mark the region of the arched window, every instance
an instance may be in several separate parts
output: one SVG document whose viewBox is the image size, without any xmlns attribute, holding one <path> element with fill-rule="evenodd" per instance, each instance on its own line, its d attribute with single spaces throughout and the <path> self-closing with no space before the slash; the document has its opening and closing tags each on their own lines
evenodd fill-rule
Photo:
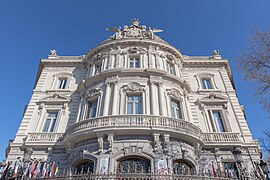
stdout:
<svg viewBox="0 0 270 180">
<path fill-rule="evenodd" d="M 118 162 L 118 172 L 121 173 L 146 173 L 150 172 L 151 167 L 150 165 L 150 161 L 144 158 L 138 157 L 127 157 L 129 158 L 125 158 L 119 161 Z"/>
<path fill-rule="evenodd" d="M 183 175 L 190 175 L 194 174 L 194 170 L 191 164 L 188 162 L 184 160 L 176 160 L 174 161 L 173 162 L 173 172 L 174 174 Z"/>
<path fill-rule="evenodd" d="M 84 160 L 80 162 L 75 166 L 75 174 L 80 174 L 93 173 L 94 169 L 94 162 L 90 160 Z"/>
</svg>

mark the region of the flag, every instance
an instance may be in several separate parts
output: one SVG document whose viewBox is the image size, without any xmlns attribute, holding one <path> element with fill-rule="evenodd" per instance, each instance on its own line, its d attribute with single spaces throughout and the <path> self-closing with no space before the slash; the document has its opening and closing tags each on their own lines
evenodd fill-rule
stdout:
<svg viewBox="0 0 270 180">
<path fill-rule="evenodd" d="M 58 174 L 58 167 L 57 165 L 55 172 L 55 176 L 59 175 Z"/>
<path fill-rule="evenodd" d="M 42 170 L 42 174 L 41 177 L 45 177 L 46 175 L 47 168 L 46 168 L 48 164 L 45 162 Z"/>
<path fill-rule="evenodd" d="M 34 170 L 35 170 L 37 163 L 38 162 L 34 161 L 31 166 L 29 174 L 30 178 L 32 178 Z"/>
<path fill-rule="evenodd" d="M 213 176 L 216 177 L 217 177 L 217 173 L 216 172 L 213 161 L 212 162 L 212 166 Z"/>
<path fill-rule="evenodd" d="M 40 162 L 38 162 L 36 167 L 33 173 L 33 178 L 35 178 L 39 172 L 40 164 Z"/>
<path fill-rule="evenodd" d="M 53 175 L 54 171 L 55 162 L 53 162 L 50 169 L 50 175 L 49 176 L 51 177 Z"/>
<path fill-rule="evenodd" d="M 5 167 L 3 171 L 3 173 L 1 177 L 1 180 L 4 180 L 6 175 L 7 175 L 9 168 L 10 170 L 10 164 L 12 163 L 8 162 Z"/>
<path fill-rule="evenodd" d="M 30 169 L 32 162 L 28 162 L 26 166 L 26 167 L 25 171 L 23 175 L 24 177 L 28 177 Z"/>
</svg>

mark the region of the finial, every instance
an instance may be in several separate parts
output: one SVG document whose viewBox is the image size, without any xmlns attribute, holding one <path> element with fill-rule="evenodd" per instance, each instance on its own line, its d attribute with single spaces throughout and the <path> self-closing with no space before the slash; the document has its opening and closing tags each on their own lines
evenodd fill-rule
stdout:
<svg viewBox="0 0 270 180">
<path fill-rule="evenodd" d="M 131 18 L 130 24 L 133 25 L 138 26 L 140 22 L 138 19 L 134 18 L 132 20 Z"/>
</svg>

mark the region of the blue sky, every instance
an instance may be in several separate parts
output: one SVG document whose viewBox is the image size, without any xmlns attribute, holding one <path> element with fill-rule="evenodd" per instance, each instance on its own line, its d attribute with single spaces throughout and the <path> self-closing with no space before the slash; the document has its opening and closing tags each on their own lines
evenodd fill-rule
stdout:
<svg viewBox="0 0 270 180">
<path fill-rule="evenodd" d="M 222 56 L 230 61 L 240 103 L 244 105 L 249 126 L 255 139 L 262 137 L 263 131 L 270 127 L 270 121 L 266 113 L 252 96 L 254 85 L 243 80 L 239 71 L 236 67 L 235 58 L 247 43 L 248 35 L 254 27 L 263 30 L 270 30 L 270 1 L 243 1 L 222 0 L 218 1 L 198 1 L 192 0 L 186 1 L 174 0 L 163 1 L 159 0 L 151 1 L 142 0 L 132 1 L 120 0 L 116 1 L 104 0 L 95 1 L 77 0 L 54 1 L 50 0 L 42 1 L 16 1 L 0 1 L 0 57 L 1 69 L 0 73 L 1 81 L 0 94 L 1 98 L 0 111 L 0 161 L 5 158 L 5 150 L 9 139 L 14 138 L 21 121 L 24 107 L 29 102 L 32 92 L 40 58 L 47 57 L 50 49 L 57 49 L 59 55 L 81 55 L 86 53 L 88 49 L 94 47 L 112 34 L 104 30 L 109 27 L 117 27 L 128 23 L 133 17 L 140 18 L 141 24 L 162 29 L 165 31 L 159 35 L 186 55 L 210 55 L 214 49 L 219 49 Z"/>
</svg>

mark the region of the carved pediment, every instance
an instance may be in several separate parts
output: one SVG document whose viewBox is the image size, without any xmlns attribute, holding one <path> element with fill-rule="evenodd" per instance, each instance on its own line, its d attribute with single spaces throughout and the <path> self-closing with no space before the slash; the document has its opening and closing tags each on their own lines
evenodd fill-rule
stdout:
<svg viewBox="0 0 270 180">
<path fill-rule="evenodd" d="M 212 102 L 220 102 L 227 103 L 228 101 L 228 99 L 224 96 L 213 93 L 208 94 L 210 95 L 205 96 L 198 100 L 203 103 Z"/>
<path fill-rule="evenodd" d="M 101 89 L 93 89 L 87 92 L 87 98 L 90 99 L 95 97 L 96 96 L 101 95 Z"/>
<path fill-rule="evenodd" d="M 70 102 L 71 98 L 67 96 L 63 95 L 61 95 L 56 92 L 56 93 L 51 94 L 44 97 L 40 99 L 40 102 L 49 103 L 47 102 L 54 103 L 52 102 L 59 103 Z"/>
<path fill-rule="evenodd" d="M 204 107 L 204 105 L 222 105 L 226 110 L 227 108 L 228 98 L 224 96 L 212 93 L 208 94 L 210 95 L 205 96 L 200 99 L 197 99 L 196 104 L 200 107 L 198 108 L 203 109 Z"/>
<path fill-rule="evenodd" d="M 181 99 L 181 97 L 184 95 L 182 93 L 175 89 L 167 89 L 169 95 L 173 96 L 174 98 Z"/>
<path fill-rule="evenodd" d="M 126 91 L 135 91 L 133 92 L 139 91 L 143 91 L 144 89 L 140 84 L 136 83 L 131 83 L 125 86 L 123 86 L 123 89 Z"/>
</svg>

